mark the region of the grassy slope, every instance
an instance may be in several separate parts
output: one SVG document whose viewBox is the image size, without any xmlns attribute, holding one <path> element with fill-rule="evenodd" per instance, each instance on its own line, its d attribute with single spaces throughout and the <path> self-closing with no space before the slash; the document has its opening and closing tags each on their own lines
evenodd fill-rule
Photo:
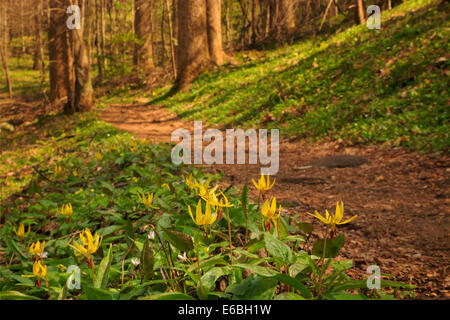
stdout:
<svg viewBox="0 0 450 320">
<path fill-rule="evenodd" d="M 448 53 L 449 23 L 446 13 L 435 9 L 438 1 L 426 0 L 412 0 L 382 15 L 382 30 L 370 30 L 365 26 L 357 26 L 329 38 L 308 40 L 272 51 L 266 51 L 261 58 L 251 60 L 238 67 L 224 67 L 215 72 L 200 76 L 195 82 L 190 93 L 177 95 L 162 102 L 182 116 L 191 119 L 208 119 L 209 123 L 230 126 L 281 128 L 283 134 L 291 136 L 321 138 L 327 136 L 336 139 L 340 138 L 355 143 L 375 143 L 390 142 L 418 149 L 446 149 L 450 144 L 448 125 L 449 120 L 448 69 L 449 61 L 438 61 Z M 153 103 L 161 101 L 157 98 Z"/>
</svg>

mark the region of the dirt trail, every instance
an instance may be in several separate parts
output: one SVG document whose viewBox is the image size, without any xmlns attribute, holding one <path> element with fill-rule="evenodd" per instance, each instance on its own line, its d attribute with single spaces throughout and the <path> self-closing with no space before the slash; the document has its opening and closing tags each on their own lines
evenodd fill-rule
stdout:
<svg viewBox="0 0 450 320">
<path fill-rule="evenodd" d="M 280 144 L 280 169 L 276 176 L 277 182 L 271 193 L 278 201 L 291 203 L 292 207 L 283 209 L 287 212 L 307 212 L 333 210 L 337 200 L 345 202 L 345 216 L 359 215 L 351 224 L 342 226 L 347 238 L 343 256 L 354 259 L 355 267 L 354 276 L 364 275 L 368 265 L 375 264 L 381 268 L 381 272 L 395 275 L 398 280 L 417 285 L 417 298 L 450 298 L 449 255 L 449 213 L 450 157 L 434 154 L 421 154 L 407 151 L 401 148 L 389 148 L 381 146 L 361 146 L 347 147 L 335 142 L 310 145 L 303 142 L 291 142 L 281 139 Z M 112 105 L 99 116 L 121 130 L 126 130 L 155 143 L 170 142 L 171 133 L 177 128 L 185 128 L 192 131 L 193 123 L 185 121 L 170 113 L 162 106 L 136 105 Z M 302 168 L 314 159 L 333 154 L 348 154 L 366 157 L 368 162 L 358 167 L 342 168 Z M 216 165 L 208 167 L 209 170 L 222 170 L 231 184 L 240 185 L 260 175 L 259 165 Z M 303 221 L 314 221 L 311 217 L 305 214 Z M 314 220 L 318 231 L 321 226 Z"/>
</svg>

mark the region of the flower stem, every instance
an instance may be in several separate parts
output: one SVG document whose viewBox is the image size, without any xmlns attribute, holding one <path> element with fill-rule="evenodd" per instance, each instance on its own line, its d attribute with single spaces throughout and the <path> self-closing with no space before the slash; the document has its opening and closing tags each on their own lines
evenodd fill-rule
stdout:
<svg viewBox="0 0 450 320">
<path fill-rule="evenodd" d="M 233 260 L 232 243 L 231 226 L 229 208 L 227 208 L 228 226 L 229 238 L 230 256 L 230 260 L 232 266 L 233 264 Z"/>
<path fill-rule="evenodd" d="M 198 271 L 199 283 L 202 296 L 203 299 L 204 295 L 204 292 L 201 279 L 200 261 L 199 256 L 199 239 L 200 229 L 198 229 L 197 236 L 197 248 L 196 252 L 197 256 L 197 263 Z"/>
<path fill-rule="evenodd" d="M 47 287 L 48 292 L 49 296 L 49 300 L 52 300 L 51 292 L 50 289 L 47 276 L 45 276 L 46 287 Z"/>
<path fill-rule="evenodd" d="M 92 275 L 92 279 L 94 287 L 95 287 L 95 265 L 93 260 L 91 256 L 90 260 L 91 258 L 91 263 Z"/>
<path fill-rule="evenodd" d="M 318 295 L 320 299 L 322 293 L 321 290 L 322 292 L 323 273 L 324 275 L 325 271 L 324 269 L 326 264 L 325 261 L 326 245 L 327 241 L 328 229 L 328 224 L 327 226 L 324 241 L 322 257 L 321 256 L 322 264 L 319 276 L 319 282 Z"/>
<path fill-rule="evenodd" d="M 261 215 L 260 208 L 261 196 L 261 192 L 259 192 L 258 197 L 258 206 L 257 210 L 258 210 L 260 218 L 260 224 L 259 229 L 262 230 L 263 230 L 262 213 Z"/>
</svg>

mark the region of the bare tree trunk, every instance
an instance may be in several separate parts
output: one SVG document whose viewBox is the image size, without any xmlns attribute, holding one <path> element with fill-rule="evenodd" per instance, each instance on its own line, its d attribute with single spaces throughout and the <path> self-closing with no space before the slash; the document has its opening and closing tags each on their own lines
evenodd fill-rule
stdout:
<svg viewBox="0 0 450 320">
<path fill-rule="evenodd" d="M 278 19 L 279 26 L 280 30 L 279 29 L 278 36 L 282 38 L 277 40 L 287 40 L 291 38 L 296 29 L 295 12 L 295 0 L 279 0 Z"/>
<path fill-rule="evenodd" d="M 161 54 L 161 58 L 162 64 L 164 64 L 166 56 L 167 56 L 166 50 L 165 31 L 166 8 L 166 0 L 163 0 L 162 4 L 161 23 L 160 27 L 161 45 L 162 52 Z"/>
<path fill-rule="evenodd" d="M 101 50 L 102 64 L 104 72 L 106 72 L 107 68 L 107 62 L 105 52 L 106 33 L 105 4 L 105 0 L 101 0 Z"/>
<path fill-rule="evenodd" d="M 224 56 L 222 40 L 221 14 L 221 0 L 206 0 L 207 16 L 207 26 L 208 44 L 211 61 L 215 64 L 219 66 L 224 63 Z"/>
<path fill-rule="evenodd" d="M 90 65 L 92 65 L 92 53 L 93 33 L 93 13 L 91 4 L 91 0 L 88 0 L 87 4 L 86 13 L 85 19 L 86 19 L 85 23 L 86 29 L 85 27 L 85 31 L 87 38 L 87 48 L 89 60 Z"/>
<path fill-rule="evenodd" d="M 170 3 L 169 0 L 165 0 L 166 9 L 168 18 L 169 32 L 169 36 L 171 55 L 172 68 L 173 70 L 174 78 L 177 78 L 177 73 L 175 57 L 175 53 L 173 37 L 173 30 L 172 15 L 171 13 L 172 11 L 170 7 Z"/>
<path fill-rule="evenodd" d="M 263 38 L 267 38 L 269 34 L 270 30 L 270 5 L 269 0 L 259 0 L 261 18 L 259 19 L 261 20 L 262 36 Z"/>
<path fill-rule="evenodd" d="M 135 13 L 134 26 L 138 43 L 135 44 L 134 61 L 136 66 L 138 66 L 146 75 L 154 69 L 153 55 L 152 48 L 152 4 L 150 0 L 135 0 Z"/>
<path fill-rule="evenodd" d="M 256 1 L 258 0 L 250 0 L 252 1 L 251 20 L 251 26 L 252 30 L 251 41 L 252 46 L 254 46 L 256 44 L 257 36 L 257 24 L 256 5 Z"/>
<path fill-rule="evenodd" d="M 94 102 L 94 93 L 92 85 L 90 68 L 89 59 L 83 37 L 83 29 L 74 29 L 70 31 L 71 45 L 73 49 L 73 66 L 75 77 L 74 81 L 75 81 L 73 97 L 73 104 L 66 104 L 65 112 L 69 114 L 76 112 L 84 112 L 92 109 Z"/>
<path fill-rule="evenodd" d="M 328 14 L 328 12 L 330 8 L 333 1 L 334 0 L 329 0 L 329 1 L 324 14 L 320 25 L 319 27 L 319 31 L 321 31 L 323 24 L 324 23 L 326 18 Z"/>
<path fill-rule="evenodd" d="M 42 41 L 41 37 L 41 33 L 42 19 L 41 21 L 43 7 L 42 0 L 37 0 L 37 5 L 36 10 L 34 14 L 35 30 L 35 40 L 34 38 L 35 44 L 34 50 L 33 65 L 33 70 L 44 70 L 45 66 L 43 55 Z"/>
<path fill-rule="evenodd" d="M 366 20 L 365 19 L 365 12 L 363 0 L 355 0 L 356 2 L 356 10 L 359 24 L 365 24 Z"/>
<path fill-rule="evenodd" d="M 56 102 L 68 96 L 68 93 L 65 81 L 68 72 L 67 65 L 68 58 L 67 55 L 68 53 L 66 47 L 66 23 L 65 10 L 63 0 L 50 0 L 49 4 L 50 16 L 50 20 L 48 34 L 49 59 L 50 91 L 50 98 L 51 102 Z"/>
<path fill-rule="evenodd" d="M 22 54 L 25 53 L 25 38 L 24 29 L 23 14 L 24 10 L 23 5 L 23 0 L 20 0 L 20 26 L 21 44 L 21 52 Z"/>
<path fill-rule="evenodd" d="M 8 36 L 7 13 L 7 5 L 6 1 L 3 1 L 3 5 L 0 9 L 1 9 L 0 13 L 0 19 L 1 19 L 3 23 L 2 28 L 3 29 L 2 36 L 3 36 L 2 43 L 0 50 L 1 58 L 5 74 L 5 78 L 8 89 L 9 94 L 9 98 L 12 98 L 12 86 L 9 72 L 8 61 Z"/>
<path fill-rule="evenodd" d="M 99 15 L 100 15 L 100 1 L 102 0 L 94 0 L 95 1 L 96 25 L 95 31 L 96 39 L 95 43 L 96 45 L 97 65 L 98 71 L 98 77 L 100 80 L 100 84 L 103 80 L 104 76 L 104 72 L 102 59 L 101 48 L 101 23 Z"/>
<path fill-rule="evenodd" d="M 228 45 L 230 41 L 230 12 L 231 0 L 225 0 L 225 37 L 226 45 Z"/>
<path fill-rule="evenodd" d="M 178 0 L 177 11 L 178 34 L 177 63 L 177 78 L 174 86 L 171 92 L 180 91 L 187 91 L 195 77 L 206 67 L 209 61 L 207 26 L 206 5 L 205 0 Z"/>
<path fill-rule="evenodd" d="M 277 21 L 279 14 L 278 16 L 279 9 L 278 11 L 279 6 L 278 4 L 278 0 L 267 0 L 269 1 L 270 15 L 270 21 L 269 19 L 270 24 L 270 28 L 269 28 L 271 36 L 276 32 L 277 26 Z"/>
</svg>

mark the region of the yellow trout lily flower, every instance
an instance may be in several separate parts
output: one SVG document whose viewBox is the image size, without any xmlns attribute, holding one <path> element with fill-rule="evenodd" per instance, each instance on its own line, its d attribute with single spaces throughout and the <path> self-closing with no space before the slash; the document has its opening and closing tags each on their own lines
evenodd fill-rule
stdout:
<svg viewBox="0 0 450 320">
<path fill-rule="evenodd" d="M 58 263 L 57 268 L 60 272 L 65 272 L 67 269 L 67 267 L 61 264 L 59 264 Z"/>
<path fill-rule="evenodd" d="M 261 208 L 261 213 L 268 221 L 266 225 L 266 230 L 270 230 L 271 229 L 270 222 L 274 222 L 273 223 L 277 230 L 278 230 L 278 225 L 277 221 L 280 216 L 281 212 L 281 205 L 280 205 L 278 210 L 278 214 L 277 215 L 276 204 L 276 198 L 273 198 L 271 203 L 268 199 L 263 204 Z"/>
<path fill-rule="evenodd" d="M 231 205 L 227 198 L 224 194 L 225 193 L 221 192 L 220 193 L 222 197 L 219 202 L 219 205 L 217 206 L 222 207 L 229 208 L 234 206 L 232 203 Z"/>
<path fill-rule="evenodd" d="M 45 245 L 45 241 L 42 242 L 38 241 L 37 242 L 30 245 L 29 251 L 33 256 L 42 257 L 44 252 Z"/>
<path fill-rule="evenodd" d="M 160 209 L 157 207 L 152 206 L 152 205 L 154 198 L 154 194 L 152 193 L 142 194 L 142 195 L 138 193 L 138 197 L 141 202 L 145 205 L 147 210 L 148 210 L 149 207 L 153 209 Z"/>
<path fill-rule="evenodd" d="M 14 231 L 18 237 L 25 238 L 30 232 L 30 226 L 28 226 L 28 230 L 25 234 L 25 228 L 23 223 L 22 222 L 19 226 L 18 230 L 14 229 Z"/>
<path fill-rule="evenodd" d="M 60 165 L 55 165 L 54 170 L 55 175 L 60 175 L 62 171 L 62 169 Z"/>
<path fill-rule="evenodd" d="M 196 188 L 196 186 L 197 180 L 196 182 L 194 178 L 193 180 L 192 174 L 193 173 L 189 174 L 188 178 L 184 178 L 186 177 L 182 176 L 183 177 L 183 181 L 185 182 L 189 189 L 191 189 L 191 190 Z"/>
<path fill-rule="evenodd" d="M 195 219 L 192 212 L 190 206 L 188 206 L 189 213 L 192 219 L 196 225 L 200 226 L 204 226 L 213 224 L 217 218 L 217 214 L 216 213 L 212 214 L 211 205 L 209 201 L 206 202 L 205 214 L 203 216 L 202 209 L 202 199 L 200 199 L 197 205 L 196 210 L 196 214 Z"/>
<path fill-rule="evenodd" d="M 219 201 L 215 192 L 218 186 L 217 186 L 213 188 L 214 189 L 204 191 L 203 189 L 200 194 L 200 192 L 199 191 L 199 196 L 205 201 L 209 201 L 211 205 L 215 207 L 218 206 L 219 206 Z"/>
<path fill-rule="evenodd" d="M 130 151 L 135 152 L 138 148 L 138 146 L 136 142 L 134 141 L 132 141 L 129 146 L 130 150 Z"/>
<path fill-rule="evenodd" d="M 253 178 L 252 181 L 255 187 L 261 192 L 265 192 L 269 190 L 274 186 L 275 182 L 276 179 L 274 179 L 272 184 L 270 184 L 270 176 L 268 175 L 266 180 L 264 175 L 263 173 L 258 181 L 258 183 L 257 184 Z"/>
<path fill-rule="evenodd" d="M 201 197 L 204 201 L 209 202 L 213 206 L 217 206 L 219 205 L 219 201 L 216 194 L 216 190 L 218 189 L 218 186 L 216 186 L 211 189 L 209 189 L 210 180 L 209 179 L 204 183 L 202 184 L 195 181 L 196 189 L 196 194 Z"/>
<path fill-rule="evenodd" d="M 73 209 L 71 204 L 69 203 L 67 204 L 66 204 L 61 207 L 60 214 L 61 214 L 67 217 L 68 219 L 73 213 Z"/>
<path fill-rule="evenodd" d="M 33 275 L 22 275 L 22 277 L 35 277 L 39 279 L 45 278 L 47 271 L 47 266 L 41 264 L 41 263 L 38 259 L 33 265 Z"/>
<path fill-rule="evenodd" d="M 214 187 L 213 189 L 209 190 L 210 179 L 209 179 L 204 183 L 199 183 L 198 181 L 194 179 L 194 184 L 196 192 L 196 194 L 200 196 L 201 197 L 206 197 L 212 191 L 214 193 L 218 186 Z"/>
<path fill-rule="evenodd" d="M 22 275 L 22 277 L 36 277 L 35 287 L 37 285 L 40 289 L 41 283 L 41 279 L 45 279 L 47 282 L 46 278 L 47 270 L 47 266 L 41 264 L 40 260 L 38 260 L 34 262 L 33 267 L 33 274 L 31 275 Z M 47 285 L 48 287 L 48 282 Z"/>
<path fill-rule="evenodd" d="M 89 261 L 90 260 L 91 256 L 97 251 L 100 246 L 103 237 L 99 237 L 97 233 L 93 236 L 88 228 L 87 228 L 80 233 L 80 239 L 82 243 L 82 245 L 74 241 L 74 245 L 68 244 L 68 246 L 72 247 L 74 250 L 78 252 L 78 255 L 83 255 L 87 257 Z"/>
<path fill-rule="evenodd" d="M 333 232 L 335 231 L 336 227 L 336 225 L 339 225 L 346 224 L 354 220 L 357 216 L 358 215 L 356 215 L 349 219 L 342 222 L 340 221 L 343 219 L 344 207 L 343 202 L 339 203 L 340 202 L 337 202 L 335 214 L 334 216 L 332 215 L 326 210 L 325 217 L 321 216 L 316 210 L 315 213 L 316 214 L 306 213 L 318 219 L 324 223 L 328 225 L 331 225 L 332 231 Z"/>
</svg>

